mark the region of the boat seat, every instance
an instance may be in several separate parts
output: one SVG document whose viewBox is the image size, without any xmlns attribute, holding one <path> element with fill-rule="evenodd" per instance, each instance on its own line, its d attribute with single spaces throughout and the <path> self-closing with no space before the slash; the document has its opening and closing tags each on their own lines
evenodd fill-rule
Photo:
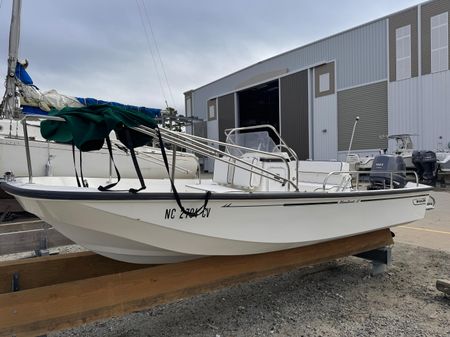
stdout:
<svg viewBox="0 0 450 337">
<path fill-rule="evenodd" d="M 221 185 L 229 185 L 246 190 L 253 189 L 261 184 L 261 175 L 255 173 L 251 167 L 252 166 L 247 166 L 251 171 L 244 169 L 234 165 L 235 161 L 231 158 L 223 157 L 224 160 L 228 160 L 229 163 L 218 160 L 215 160 L 214 165 L 213 181 Z M 249 157 L 243 157 L 242 160 L 254 166 L 262 167 L 257 158 Z M 245 167 L 245 163 L 237 163 L 240 165 Z"/>
<path fill-rule="evenodd" d="M 351 176 L 348 172 L 349 168 L 349 164 L 344 162 L 322 161 L 311 161 L 299 161 L 298 170 L 298 185 L 300 190 L 307 191 L 322 191 L 325 178 L 327 180 L 325 191 L 342 191 L 351 187 Z M 328 176 L 330 172 L 341 172 L 334 175 Z"/>
<path fill-rule="evenodd" d="M 242 192 L 242 190 L 226 186 L 215 184 L 216 183 L 206 184 L 202 183 L 201 185 L 199 184 L 187 184 L 185 185 L 186 187 L 198 190 L 209 191 L 215 193 L 227 193 L 238 192 Z"/>
</svg>

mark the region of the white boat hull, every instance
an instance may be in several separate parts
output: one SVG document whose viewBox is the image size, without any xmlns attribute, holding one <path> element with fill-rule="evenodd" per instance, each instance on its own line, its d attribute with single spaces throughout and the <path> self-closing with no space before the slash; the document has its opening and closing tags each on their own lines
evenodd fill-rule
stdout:
<svg viewBox="0 0 450 337">
<path fill-rule="evenodd" d="M 38 176 L 69 176 L 74 174 L 72 146 L 60 144 L 51 142 L 37 141 L 30 141 L 33 175 Z M 28 176 L 28 172 L 25 152 L 24 139 L 10 138 L 0 136 L 0 176 L 5 172 L 13 172 L 15 176 L 23 177 Z M 148 147 L 143 147 L 136 150 L 141 171 L 145 178 L 161 178 L 167 176 L 167 172 L 165 167 L 159 150 Z M 83 153 L 83 172 L 86 177 L 109 177 L 109 154 L 107 149 L 103 149 L 99 151 Z M 177 153 L 175 175 L 179 178 L 194 178 L 198 169 L 197 160 L 194 155 L 183 153 Z M 114 150 L 114 160 L 122 177 L 136 177 L 136 172 L 132 162 L 131 156 L 120 150 Z M 79 167 L 79 155 L 77 149 L 76 154 L 77 167 Z M 168 159 L 170 163 L 172 159 L 170 151 Z M 115 172 L 113 167 L 113 174 L 115 177 Z"/>
<path fill-rule="evenodd" d="M 448 152 L 436 152 L 437 160 L 437 162 L 439 166 L 440 171 L 444 173 L 450 173 L 450 152 L 446 151 Z"/>
<path fill-rule="evenodd" d="M 429 188 L 414 188 L 400 192 L 394 190 L 333 193 L 303 193 L 289 192 L 283 193 L 213 194 L 203 215 L 196 218 L 189 218 L 181 213 L 171 193 L 143 193 L 121 200 L 121 192 L 91 192 L 73 193 L 68 189 L 40 190 L 39 185 L 29 185 L 9 182 L 5 187 L 7 192 L 13 194 L 26 210 L 36 215 L 79 244 L 98 253 L 121 261 L 137 263 L 168 263 L 212 255 L 234 255 L 255 254 L 304 246 L 390 227 L 424 218 Z M 182 193 L 183 206 L 195 209 L 202 205 L 204 193 Z"/>
</svg>

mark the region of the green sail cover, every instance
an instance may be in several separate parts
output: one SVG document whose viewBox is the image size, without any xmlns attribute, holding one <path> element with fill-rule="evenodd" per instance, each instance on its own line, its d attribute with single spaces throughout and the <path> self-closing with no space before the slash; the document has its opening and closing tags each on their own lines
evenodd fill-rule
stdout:
<svg viewBox="0 0 450 337">
<path fill-rule="evenodd" d="M 41 122 L 41 134 L 45 139 L 63 143 L 74 143 L 77 148 L 82 151 L 87 151 L 98 150 L 102 148 L 105 139 L 113 129 L 116 133 L 117 137 L 123 144 L 129 148 L 142 146 L 150 142 L 152 138 L 139 132 L 129 129 L 129 132 L 132 140 L 132 144 L 128 144 L 125 130 L 130 127 L 135 127 L 141 125 L 151 128 L 157 127 L 157 123 L 153 118 L 146 114 L 138 111 L 129 111 L 116 106 L 104 105 L 97 105 L 78 108 L 65 108 L 61 110 L 53 110 L 49 112 L 49 116 L 55 116 L 63 118 L 67 122 L 62 122 L 47 120 Z"/>
</svg>

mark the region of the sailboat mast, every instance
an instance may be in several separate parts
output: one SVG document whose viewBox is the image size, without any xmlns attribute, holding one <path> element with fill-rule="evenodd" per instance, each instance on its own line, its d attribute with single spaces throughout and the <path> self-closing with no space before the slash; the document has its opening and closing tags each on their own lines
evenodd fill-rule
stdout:
<svg viewBox="0 0 450 337">
<path fill-rule="evenodd" d="M 16 108 L 16 81 L 15 72 L 18 59 L 18 54 L 20 35 L 20 20 L 22 0 L 14 0 L 13 3 L 11 20 L 9 42 L 9 47 L 8 68 L 6 80 L 6 90 L 2 106 L 3 108 L 1 112 L 3 118 L 20 118 L 20 110 Z"/>
</svg>

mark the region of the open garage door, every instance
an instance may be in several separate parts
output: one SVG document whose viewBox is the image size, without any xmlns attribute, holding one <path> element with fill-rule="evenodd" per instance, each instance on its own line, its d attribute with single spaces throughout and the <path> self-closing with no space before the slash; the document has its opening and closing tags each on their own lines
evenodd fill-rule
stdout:
<svg viewBox="0 0 450 337">
<path fill-rule="evenodd" d="M 281 102 L 281 135 L 288 145 L 295 150 L 300 160 L 302 160 L 310 158 L 309 151 L 309 129 L 308 106 L 308 71 L 306 70 L 280 78 Z"/>
<path fill-rule="evenodd" d="M 279 130 L 279 89 L 278 80 L 274 80 L 242 91 L 238 92 L 239 121 L 239 127 L 267 124 L 273 125 L 278 132 Z"/>
<path fill-rule="evenodd" d="M 225 142 L 226 138 L 225 135 L 224 130 L 235 127 L 235 104 L 234 93 L 218 97 L 218 117 L 219 139 L 220 141 Z"/>
</svg>

